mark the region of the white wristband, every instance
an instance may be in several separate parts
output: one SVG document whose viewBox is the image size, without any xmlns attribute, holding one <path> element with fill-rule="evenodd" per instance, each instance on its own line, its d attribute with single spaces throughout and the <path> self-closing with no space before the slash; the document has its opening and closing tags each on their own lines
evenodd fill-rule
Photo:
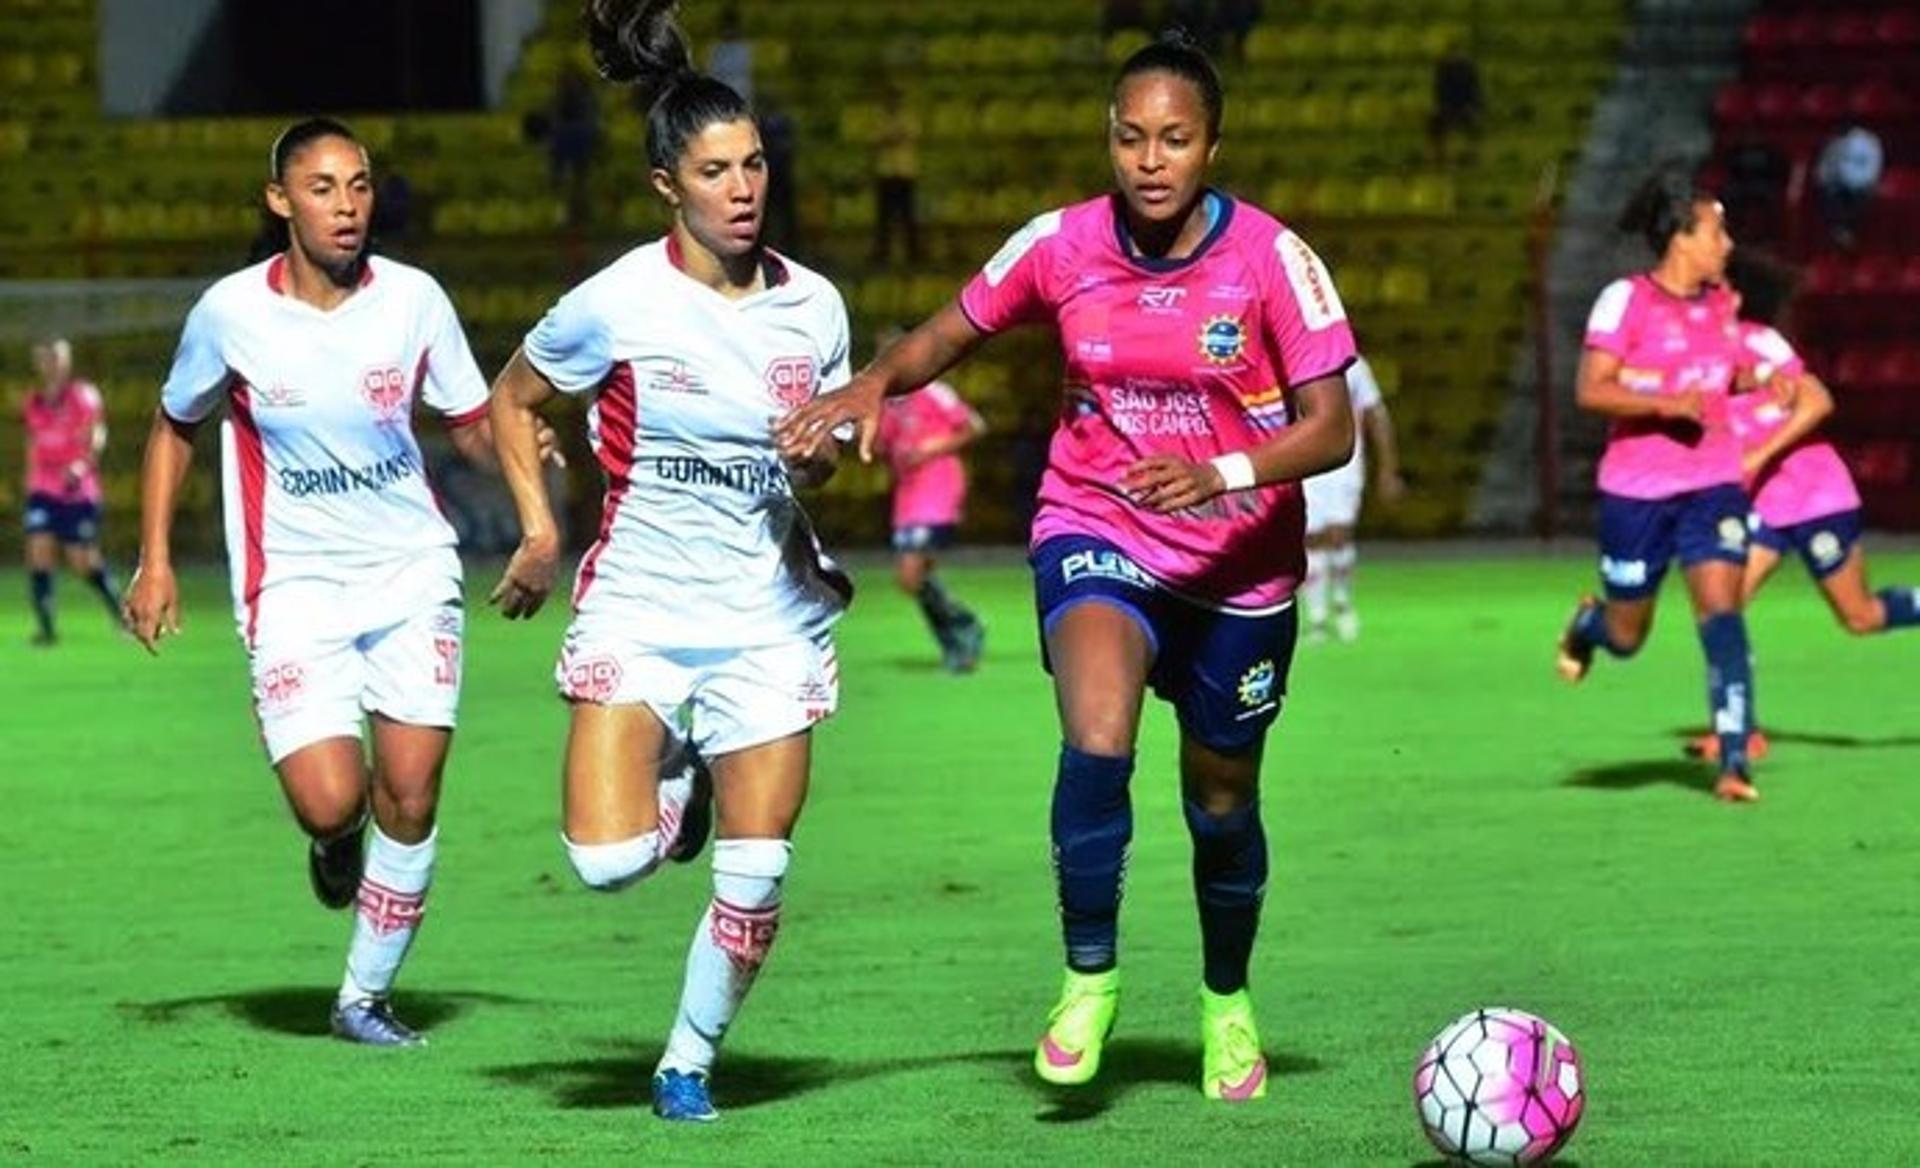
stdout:
<svg viewBox="0 0 1920 1168">
<path fill-rule="evenodd" d="M 1256 475 L 1250 458 L 1245 452 L 1234 452 L 1213 457 L 1210 464 L 1220 473 L 1226 492 L 1250 489 L 1256 485 Z"/>
</svg>

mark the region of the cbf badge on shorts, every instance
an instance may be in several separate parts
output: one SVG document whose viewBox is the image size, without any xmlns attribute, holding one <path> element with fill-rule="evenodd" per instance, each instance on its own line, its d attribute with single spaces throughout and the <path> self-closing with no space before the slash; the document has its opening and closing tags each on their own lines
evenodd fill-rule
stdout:
<svg viewBox="0 0 1920 1168">
<path fill-rule="evenodd" d="M 1242 674 L 1237 687 L 1237 695 L 1243 710 L 1235 717 L 1238 722 L 1264 714 L 1275 707 L 1276 666 L 1271 659 L 1262 659 L 1251 666 Z"/>
<path fill-rule="evenodd" d="M 1718 541 L 1722 549 L 1728 552 L 1739 552 L 1745 550 L 1748 534 L 1747 523 L 1737 517 L 1727 516 L 1719 521 L 1716 529 Z"/>
</svg>

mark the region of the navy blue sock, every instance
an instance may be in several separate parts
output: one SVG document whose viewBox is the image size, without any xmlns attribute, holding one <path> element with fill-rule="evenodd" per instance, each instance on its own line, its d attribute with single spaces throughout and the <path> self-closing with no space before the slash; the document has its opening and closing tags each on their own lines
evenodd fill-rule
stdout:
<svg viewBox="0 0 1920 1168">
<path fill-rule="evenodd" d="M 941 644 L 946 646 L 956 631 L 976 622 L 973 613 L 950 595 L 936 577 L 930 573 L 923 581 L 916 597 L 922 612 Z"/>
<path fill-rule="evenodd" d="M 1885 630 L 1920 625 L 1920 588 L 1885 588 L 1876 593 L 1884 606 L 1886 617 Z"/>
<path fill-rule="evenodd" d="M 1084 973 L 1101 972 L 1115 967 L 1118 911 L 1132 826 L 1129 786 L 1134 758 L 1090 755 L 1063 743 L 1052 803 L 1051 830 L 1061 919 L 1069 969 Z"/>
<path fill-rule="evenodd" d="M 1754 704 L 1753 681 L 1749 648 L 1743 617 L 1738 613 L 1721 613 L 1709 617 L 1699 625 L 1699 634 L 1707 660 L 1710 713 L 1712 725 L 1720 743 L 1722 772 L 1745 775 L 1748 771 L 1746 741 L 1752 727 Z"/>
<path fill-rule="evenodd" d="M 1611 657 L 1620 658 L 1630 656 L 1629 652 L 1614 644 L 1609 636 L 1605 619 L 1606 605 L 1602 602 L 1583 609 L 1573 625 L 1575 637 L 1586 644 L 1605 650 Z"/>
<path fill-rule="evenodd" d="M 1268 853 L 1257 800 L 1221 815 L 1212 815 L 1189 800 L 1182 803 L 1194 850 L 1192 872 L 1202 934 L 1205 986 L 1215 994 L 1232 994 L 1245 986 L 1268 873 Z"/>
<path fill-rule="evenodd" d="M 117 619 L 119 614 L 119 600 L 105 568 L 101 567 L 93 570 L 88 576 L 89 582 L 102 599 L 111 614 Z"/>
<path fill-rule="evenodd" d="M 54 635 L 53 579 L 50 571 L 34 570 L 30 574 L 30 587 L 32 604 L 41 637 L 50 640 Z"/>
</svg>

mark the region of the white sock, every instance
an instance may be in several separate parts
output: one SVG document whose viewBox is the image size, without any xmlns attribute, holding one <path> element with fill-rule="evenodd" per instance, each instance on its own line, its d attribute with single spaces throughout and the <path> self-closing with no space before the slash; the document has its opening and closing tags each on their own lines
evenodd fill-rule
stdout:
<svg viewBox="0 0 1920 1168">
<path fill-rule="evenodd" d="M 1310 626 L 1324 625 L 1328 614 L 1328 553 L 1323 550 L 1309 549 L 1307 553 L 1307 572 L 1302 589 L 1302 596 L 1305 603 L 1307 622 Z"/>
<path fill-rule="evenodd" d="M 735 839 L 716 841 L 713 854 L 713 898 L 694 935 L 687 961 L 681 1003 L 658 1069 L 705 1073 L 712 1067 L 720 1043 L 767 956 L 778 930 L 781 884 L 792 852 L 789 841 L 773 839 Z"/>
<path fill-rule="evenodd" d="M 431 881 L 437 845 L 437 828 L 420 844 L 402 844 L 383 834 L 377 823 L 371 824 L 362 879 L 358 891 L 352 938 L 339 998 L 342 1005 L 363 999 L 386 997 L 423 918 L 425 897 Z"/>
<path fill-rule="evenodd" d="M 1353 608 L 1353 581 L 1357 556 L 1357 547 L 1350 543 L 1331 549 L 1326 553 L 1332 605 L 1336 610 L 1347 611 Z"/>
<path fill-rule="evenodd" d="M 562 839 L 571 863 L 582 882 L 594 890 L 611 892 L 620 890 L 648 876 L 659 866 L 662 857 L 661 832 L 649 831 L 630 839 L 600 844 L 581 844 L 562 834 Z"/>
</svg>

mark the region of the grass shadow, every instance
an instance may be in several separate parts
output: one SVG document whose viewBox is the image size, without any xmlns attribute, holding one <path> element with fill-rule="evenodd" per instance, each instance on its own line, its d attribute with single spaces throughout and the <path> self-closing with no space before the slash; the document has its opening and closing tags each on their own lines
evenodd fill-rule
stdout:
<svg viewBox="0 0 1920 1168">
<path fill-rule="evenodd" d="M 1711 769 L 1696 761 L 1680 759 L 1660 759 L 1632 761 L 1578 769 L 1570 774 L 1563 782 L 1563 786 L 1605 791 L 1626 791 L 1664 784 L 1672 785 L 1699 792 L 1711 792 L 1714 779 Z"/>
<path fill-rule="evenodd" d="M 1195 1088 L 1203 1055 L 1198 1044 L 1159 1040 L 1120 1040 L 1110 1043 L 1103 1054 L 1100 1077 L 1096 1082 L 1080 1087 L 1058 1087 L 1038 1081 L 1027 1068 L 1031 1055 L 1023 1050 L 1019 1056 L 1022 1075 L 1041 1099 L 1043 1107 L 1035 1115 L 1036 1122 L 1055 1124 L 1077 1123 L 1099 1117 L 1129 1092 L 1143 1085 L 1165 1083 Z M 1267 1055 L 1269 1076 L 1279 1078 L 1312 1073 L 1327 1069 L 1328 1064 L 1308 1056 L 1271 1050 Z"/>
<path fill-rule="evenodd" d="M 119 1009 L 142 1022 L 164 1026 L 209 1009 L 223 1013 L 255 1029 L 300 1037 L 329 1036 L 329 1019 L 336 995 L 333 989 L 317 987 L 278 987 L 158 1001 L 119 1003 Z M 525 1000 L 500 994 L 459 992 L 409 992 L 396 998 L 398 1013 L 408 1025 L 427 1032 L 478 1005 L 518 1005 Z"/>
<path fill-rule="evenodd" d="M 1435 1158 L 1416 1161 L 1410 1168 L 1458 1168 L 1460 1161 L 1446 1160 Z M 1558 1168 L 1580 1168 L 1580 1161 L 1555 1157 L 1551 1162 Z"/>
<path fill-rule="evenodd" d="M 1920 735 L 1904 734 L 1869 736 L 1776 729 L 1770 726 L 1763 729 L 1770 744 L 1792 744 L 1843 749 L 1890 749 L 1920 746 Z M 1707 731 L 1705 727 L 1679 727 L 1671 731 L 1672 736 L 1680 740 L 1684 746 L 1705 735 Z"/>
</svg>

